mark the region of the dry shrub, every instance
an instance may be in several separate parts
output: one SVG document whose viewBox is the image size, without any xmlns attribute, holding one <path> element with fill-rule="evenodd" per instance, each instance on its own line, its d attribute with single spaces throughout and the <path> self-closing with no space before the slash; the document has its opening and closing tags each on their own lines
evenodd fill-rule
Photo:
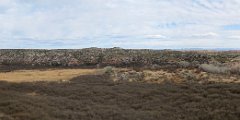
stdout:
<svg viewBox="0 0 240 120">
<path fill-rule="evenodd" d="M 216 66 L 212 64 L 203 64 L 199 66 L 199 68 L 207 72 L 214 73 L 229 73 L 230 69 L 228 67 L 222 66 Z"/>
<path fill-rule="evenodd" d="M 189 62 L 185 61 L 181 61 L 178 63 L 180 66 L 181 67 L 186 68 L 190 66 L 191 64 Z"/>
<path fill-rule="evenodd" d="M 101 70 L 103 74 L 104 74 L 108 76 L 114 81 L 118 81 L 133 82 L 142 81 L 144 79 L 144 75 L 143 72 L 141 72 L 129 69 L 120 69 L 109 66 L 106 67 L 102 70 Z"/>
<path fill-rule="evenodd" d="M 0 120 L 239 120 L 240 111 L 239 106 L 240 88 L 239 90 L 240 84 L 212 83 L 201 84 L 193 83 L 187 83 L 177 84 L 170 82 L 165 82 L 161 84 L 150 84 L 138 82 L 115 82 L 108 80 L 108 76 L 96 75 L 86 75 L 84 76 L 80 76 L 71 80 L 71 83 L 46 82 L 26 83 L 14 83 L 0 82 Z M 28 94 L 34 92 L 38 94 L 34 96 Z"/>
<path fill-rule="evenodd" d="M 223 66 L 216 65 L 210 64 L 203 64 L 199 66 L 201 69 L 207 72 L 214 73 L 229 73 L 236 74 L 240 74 L 240 64 L 238 61 L 237 63 L 233 63 Z"/>
<path fill-rule="evenodd" d="M 193 73 L 189 71 L 185 71 L 187 72 L 182 73 L 182 75 L 184 78 L 184 80 L 191 81 L 189 80 L 193 81 L 197 80 L 197 76 Z"/>
<path fill-rule="evenodd" d="M 170 73 L 166 71 L 160 70 L 156 71 L 146 70 L 142 73 L 144 73 L 144 81 L 151 83 L 161 83 L 165 81 L 165 80 L 167 81 L 171 81 L 174 75 L 173 73 Z"/>
<path fill-rule="evenodd" d="M 109 74 L 114 73 L 114 68 L 112 66 L 108 66 L 103 69 L 105 74 Z"/>
<path fill-rule="evenodd" d="M 114 81 L 126 81 L 133 82 L 142 81 L 144 79 L 144 75 L 143 72 L 137 72 L 133 70 L 132 71 L 118 72 L 115 74 L 114 75 Z"/>
<path fill-rule="evenodd" d="M 236 63 L 234 63 L 229 66 L 230 67 L 230 71 L 231 73 L 240 74 L 240 63 L 238 62 Z"/>
<path fill-rule="evenodd" d="M 150 66 L 151 71 L 152 70 L 156 70 L 161 69 L 161 66 L 157 64 L 154 64 Z"/>
</svg>

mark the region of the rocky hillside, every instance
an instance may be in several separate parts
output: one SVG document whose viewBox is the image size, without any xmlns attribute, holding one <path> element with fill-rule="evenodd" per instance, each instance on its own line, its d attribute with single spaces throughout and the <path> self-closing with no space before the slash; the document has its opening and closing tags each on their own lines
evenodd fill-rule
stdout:
<svg viewBox="0 0 240 120">
<path fill-rule="evenodd" d="M 129 66 L 145 66 L 152 65 L 165 66 L 169 65 L 173 66 L 177 66 L 179 62 L 184 61 L 189 63 L 193 66 L 197 64 L 209 63 L 210 61 L 214 61 L 222 63 L 228 62 L 240 56 L 240 52 L 220 52 L 198 51 L 182 51 L 160 50 L 152 50 L 144 49 L 138 50 L 115 48 L 104 49 L 100 48 L 89 48 L 85 49 L 72 49 L 50 50 L 41 50 L 33 49 L 35 50 L 30 49 L 26 50 L 20 49 L 4 49 L 0 50 L 0 65 L 5 66 L 38 66 L 55 67 L 59 66 L 64 67 L 74 66 L 78 67 L 83 66 L 107 66 L 107 65 L 124 67 Z"/>
</svg>

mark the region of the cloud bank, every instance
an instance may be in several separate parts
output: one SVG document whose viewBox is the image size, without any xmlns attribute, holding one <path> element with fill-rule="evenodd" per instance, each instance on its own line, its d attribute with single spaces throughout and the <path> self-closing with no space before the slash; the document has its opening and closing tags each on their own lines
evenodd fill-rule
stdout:
<svg viewBox="0 0 240 120">
<path fill-rule="evenodd" d="M 74 48 L 97 47 L 112 47 L 116 46 L 126 48 L 150 48 L 154 49 L 175 48 L 240 48 L 240 0 L 186 0 L 182 1 L 178 0 L 95 0 L 0 0 L 0 48 Z"/>
</svg>

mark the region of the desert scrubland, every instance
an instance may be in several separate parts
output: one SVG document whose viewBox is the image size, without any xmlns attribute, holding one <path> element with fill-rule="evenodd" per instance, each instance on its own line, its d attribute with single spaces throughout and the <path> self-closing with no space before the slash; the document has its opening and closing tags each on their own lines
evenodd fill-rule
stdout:
<svg viewBox="0 0 240 120">
<path fill-rule="evenodd" d="M 240 116 L 240 51 L 183 51 L 161 50 L 129 50 L 118 48 L 107 49 L 93 48 L 88 49 L 70 50 L 0 50 L 0 120 L 102 120 L 134 120 L 132 119 L 144 120 L 239 120 Z"/>
</svg>

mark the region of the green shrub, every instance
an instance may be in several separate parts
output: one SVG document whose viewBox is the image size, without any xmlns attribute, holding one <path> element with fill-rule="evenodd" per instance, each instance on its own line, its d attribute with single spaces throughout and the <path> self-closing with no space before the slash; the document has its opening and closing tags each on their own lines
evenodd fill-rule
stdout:
<svg viewBox="0 0 240 120">
<path fill-rule="evenodd" d="M 106 74 L 110 74 L 114 72 L 113 68 L 114 69 L 112 66 L 106 66 L 108 67 L 104 67 L 104 73 Z"/>
</svg>

